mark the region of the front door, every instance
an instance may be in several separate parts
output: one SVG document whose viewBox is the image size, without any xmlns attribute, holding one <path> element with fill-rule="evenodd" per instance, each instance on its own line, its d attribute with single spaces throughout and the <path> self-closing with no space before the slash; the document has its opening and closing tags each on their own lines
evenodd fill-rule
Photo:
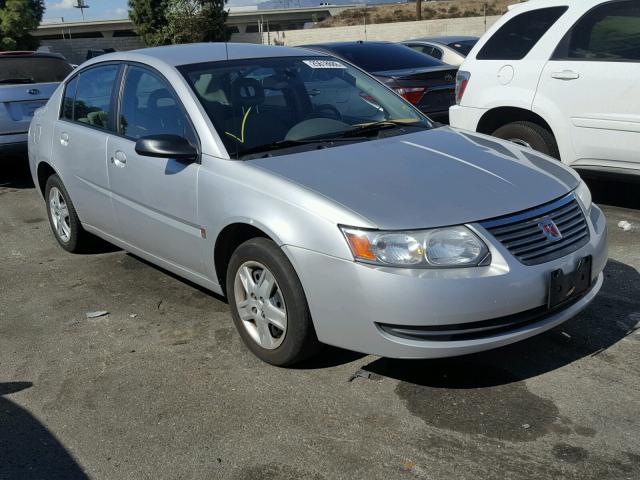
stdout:
<svg viewBox="0 0 640 480">
<path fill-rule="evenodd" d="M 122 240 L 164 261 L 196 273 L 203 273 L 202 240 L 197 214 L 197 178 L 200 167 L 199 163 L 182 163 L 176 160 L 148 157 L 137 154 L 135 150 L 136 141 L 142 137 L 160 134 L 173 134 L 188 138 L 193 144 L 197 142 L 193 129 L 175 93 L 164 79 L 156 72 L 137 66 L 128 66 L 125 74 L 118 121 L 118 135 L 110 136 L 107 143 L 108 168 L 114 209 L 119 225 Z"/>
<path fill-rule="evenodd" d="M 640 3 L 636 0 L 623 0 L 602 4 L 585 14 L 568 32 L 543 70 L 534 105 L 553 105 L 562 124 L 567 126 L 566 134 L 570 137 L 577 161 L 573 166 L 592 165 L 640 169 L 638 154 L 640 150 Z"/>
</svg>

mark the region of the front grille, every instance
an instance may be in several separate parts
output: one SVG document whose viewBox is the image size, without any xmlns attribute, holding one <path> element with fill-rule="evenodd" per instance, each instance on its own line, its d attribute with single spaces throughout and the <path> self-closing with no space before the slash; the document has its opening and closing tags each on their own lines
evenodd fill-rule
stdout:
<svg viewBox="0 0 640 480">
<path fill-rule="evenodd" d="M 530 210 L 482 222 L 479 223 L 508 249 L 520 262 L 526 265 L 535 265 L 551 261 L 576 251 L 589 242 L 589 228 L 581 208 L 574 195 L 571 194 L 560 199 Z M 548 239 L 538 224 L 545 219 L 551 219 L 556 225 L 562 236 L 561 240 L 553 241 Z"/>
</svg>

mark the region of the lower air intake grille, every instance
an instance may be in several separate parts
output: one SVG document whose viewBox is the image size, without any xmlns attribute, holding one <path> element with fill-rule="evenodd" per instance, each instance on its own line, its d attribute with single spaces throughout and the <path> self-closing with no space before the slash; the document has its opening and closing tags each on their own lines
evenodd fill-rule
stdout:
<svg viewBox="0 0 640 480">
<path fill-rule="evenodd" d="M 481 222 L 479 223 L 508 249 L 520 262 L 526 265 L 535 265 L 551 261 L 574 252 L 589 242 L 589 228 L 581 208 L 573 194 L 571 194 L 560 199 L 542 206 L 515 214 Z M 547 223 L 550 219 L 560 232 L 560 238 L 556 235 L 548 235 L 541 224 Z"/>
</svg>

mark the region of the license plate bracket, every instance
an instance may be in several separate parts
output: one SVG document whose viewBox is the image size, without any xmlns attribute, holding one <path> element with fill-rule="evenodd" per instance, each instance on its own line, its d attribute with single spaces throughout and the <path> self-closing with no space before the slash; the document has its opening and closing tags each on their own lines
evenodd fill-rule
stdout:
<svg viewBox="0 0 640 480">
<path fill-rule="evenodd" d="M 548 309 L 558 308 L 557 307 L 572 300 L 586 292 L 591 284 L 592 266 L 592 256 L 587 256 L 580 259 L 575 270 L 569 273 L 565 274 L 562 269 L 555 270 L 551 274 L 551 278 L 549 283 L 548 302 Z"/>
</svg>

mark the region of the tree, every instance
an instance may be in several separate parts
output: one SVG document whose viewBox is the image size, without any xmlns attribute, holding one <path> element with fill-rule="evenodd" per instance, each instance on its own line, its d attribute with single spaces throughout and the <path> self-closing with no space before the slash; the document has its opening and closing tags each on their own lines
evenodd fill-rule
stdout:
<svg viewBox="0 0 640 480">
<path fill-rule="evenodd" d="M 227 0 L 171 0 L 167 14 L 167 22 L 166 33 L 171 43 L 184 43 L 226 41 L 231 37 L 225 25 L 228 12 L 223 9 Z"/>
<path fill-rule="evenodd" d="M 129 0 L 129 17 L 133 23 L 135 32 L 142 38 L 145 45 L 150 46 L 164 45 L 172 43 L 166 34 L 166 30 L 167 22 L 166 13 L 169 6 L 170 0 Z"/>
<path fill-rule="evenodd" d="M 29 50 L 36 49 L 39 41 L 30 34 L 30 31 L 36 29 L 39 25 L 45 10 L 44 0 L 0 0 L 0 50 Z"/>
</svg>

